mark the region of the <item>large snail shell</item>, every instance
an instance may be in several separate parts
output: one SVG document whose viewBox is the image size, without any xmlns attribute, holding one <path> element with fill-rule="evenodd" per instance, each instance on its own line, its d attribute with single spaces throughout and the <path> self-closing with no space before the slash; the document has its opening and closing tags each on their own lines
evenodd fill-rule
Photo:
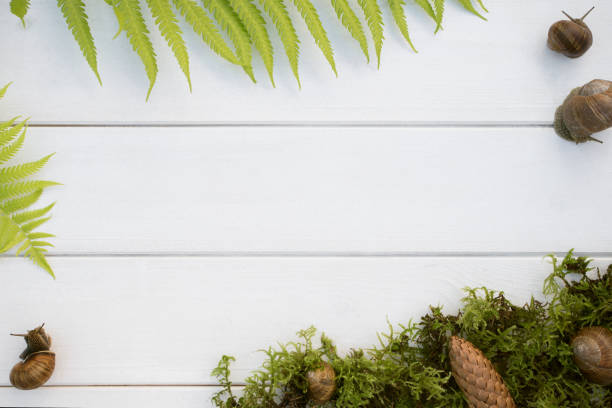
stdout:
<svg viewBox="0 0 612 408">
<path fill-rule="evenodd" d="M 572 91 L 561 106 L 557 110 L 555 116 L 555 130 L 561 137 L 578 143 L 582 143 L 591 140 L 600 141 L 592 137 L 592 134 L 599 132 L 612 127 L 612 82 L 604 80 L 596 79 L 583 86 Z"/>
<path fill-rule="evenodd" d="M 13 386 L 19 389 L 26 390 L 36 389 L 46 383 L 53 373 L 55 366 L 55 353 L 48 351 L 40 351 L 29 355 L 25 361 L 16 364 L 11 371 L 10 376 L 10 381 Z"/>
<path fill-rule="evenodd" d="M 612 384 L 612 331 L 603 327 L 588 327 L 579 331 L 572 341 L 571 345 L 574 353 L 574 360 L 586 378 L 595 383 L 603 385 L 608 385 Z"/>
<path fill-rule="evenodd" d="M 332 366 L 328 362 L 323 362 L 322 367 L 315 370 L 312 370 L 307 373 L 307 378 L 309 386 L 310 397 L 315 404 L 323 404 L 329 401 L 336 389 L 335 378 L 335 372 Z"/>
</svg>

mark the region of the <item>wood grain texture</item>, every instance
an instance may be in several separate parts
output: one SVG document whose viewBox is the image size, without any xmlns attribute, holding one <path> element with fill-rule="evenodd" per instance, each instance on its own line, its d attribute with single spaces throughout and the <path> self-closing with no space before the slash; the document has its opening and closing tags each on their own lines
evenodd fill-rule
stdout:
<svg viewBox="0 0 612 408">
<path fill-rule="evenodd" d="M 603 252 L 612 249 L 612 218 L 604 216 L 612 205 L 612 190 L 608 187 L 612 176 L 612 143 L 575 145 L 558 138 L 550 128 L 441 128 L 213 128 L 31 128 L 27 146 L 19 160 L 35 159 L 53 151 L 58 152 L 40 176 L 65 184 L 48 190 L 43 199 L 58 202 L 52 219 L 44 229 L 57 234 L 55 254 L 180 253 L 421 253 L 543 253 L 565 251 L 574 246 L 580 251 Z"/>
<path fill-rule="evenodd" d="M 23 331 L 43 322 L 54 340 L 56 370 L 48 385 L 215 384 L 210 372 L 224 353 L 236 356 L 234 380 L 240 381 L 261 362 L 262 354 L 256 351 L 278 342 L 294 340 L 296 331 L 314 325 L 336 340 L 340 353 L 354 347 L 368 347 L 377 343 L 376 333 L 387 329 L 386 320 L 395 324 L 418 318 L 427 312 L 427 306 L 441 304 L 448 312 L 456 311 L 465 286 L 485 286 L 505 291 L 511 300 L 520 304 L 541 293 L 542 280 L 551 272 L 551 265 L 543 257 L 353 258 L 276 258 L 144 257 L 53 257 L 58 279 L 54 281 L 23 260 L 3 257 L 0 261 L 1 308 L 10 311 L 0 321 L 0 385 L 8 385 L 8 373 L 24 345 L 22 340 L 9 336 L 10 332 Z M 597 259 L 594 265 L 605 268 L 612 260 Z"/>
<path fill-rule="evenodd" d="M 489 22 L 484 22 L 462 9 L 458 1 L 448 1 L 444 30 L 434 36 L 434 23 L 411 0 L 406 9 L 411 34 L 420 52 L 415 55 L 404 42 L 385 6 L 386 38 L 379 72 L 374 61 L 367 66 L 357 44 L 337 21 L 329 4 L 320 7 L 322 21 L 335 48 L 339 77 L 335 78 L 293 6 L 289 10 L 296 18 L 298 33 L 302 41 L 301 60 L 302 91 L 298 90 L 276 34 L 271 30 L 276 54 L 276 89 L 271 88 L 259 56 L 255 60 L 255 72 L 260 83 L 252 84 L 239 68 L 213 55 L 188 26 L 181 24 L 190 50 L 193 94 L 189 94 L 187 84 L 171 52 L 157 31 L 152 36 L 158 59 L 160 73 L 149 103 L 144 102 L 148 86 L 143 67 L 124 36 L 111 40 L 118 28 L 112 10 L 102 1 L 87 1 L 87 7 L 99 54 L 99 66 L 104 86 L 100 87 L 82 56 L 53 1 L 35 0 L 26 19 L 28 26 L 23 29 L 19 20 L 8 12 L 8 5 L 0 15 L 0 48 L 7 57 L 0 66 L 0 81 L 15 81 L 12 97 L 1 115 L 7 117 L 27 112 L 37 122 L 139 123 L 284 122 L 324 121 L 341 122 L 405 122 L 551 123 L 555 109 L 572 88 L 597 77 L 609 78 L 612 55 L 609 51 L 611 2 L 599 1 L 588 22 L 595 36 L 593 48 L 579 60 L 570 60 L 545 48 L 547 31 L 552 23 L 563 18 L 560 7 L 572 14 L 581 15 L 593 5 L 592 1 L 568 0 L 563 3 L 523 0 L 487 0 Z M 146 10 L 148 22 L 153 20 Z"/>
<path fill-rule="evenodd" d="M 215 387 L 77 387 L 46 387 L 32 391 L 25 392 L 10 388 L 0 388 L 0 404 L 4 406 L 40 408 L 38 407 L 68 407 L 91 408 L 124 408 L 144 407 L 151 408 L 186 407 L 208 407 L 213 406 L 210 402 L 211 396 L 219 389 Z"/>
</svg>

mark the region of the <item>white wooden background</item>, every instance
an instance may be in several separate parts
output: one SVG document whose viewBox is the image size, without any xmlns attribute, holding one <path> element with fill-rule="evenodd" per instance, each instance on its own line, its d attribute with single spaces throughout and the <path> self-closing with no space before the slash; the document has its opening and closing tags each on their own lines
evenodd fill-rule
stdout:
<svg viewBox="0 0 612 408">
<path fill-rule="evenodd" d="M 20 114 L 33 117 L 28 139 L 20 160 L 34 159 L 52 151 L 58 152 L 40 176 L 65 183 L 44 193 L 44 201 L 59 201 L 46 230 L 58 234 L 50 259 L 58 277 L 56 282 L 21 258 L 0 256 L 0 406 L 167 407 L 204 407 L 216 388 L 210 372 L 223 353 L 237 356 L 234 379 L 239 382 L 261 362 L 260 348 L 294 338 L 294 333 L 313 324 L 337 340 L 340 349 L 371 346 L 389 321 L 399 323 L 420 317 L 430 304 L 442 304 L 455 312 L 464 286 L 487 286 L 505 291 L 516 303 L 540 294 L 542 280 L 551 270 L 543 255 L 570 249 L 595 257 L 597 267 L 612 263 L 612 188 L 612 131 L 601 136 L 607 143 L 576 146 L 555 136 L 550 125 L 554 110 L 571 88 L 596 77 L 612 79 L 612 3 L 600 0 L 588 21 L 595 34 L 595 45 L 581 60 L 570 60 L 546 50 L 547 27 L 561 17 L 560 8 L 579 16 L 594 4 L 590 1 L 487 0 L 489 22 L 480 21 L 449 0 L 445 30 L 434 37 L 432 22 L 409 0 L 407 10 L 411 32 L 420 54 L 411 53 L 386 14 L 387 32 L 380 71 L 368 64 L 326 6 L 322 16 L 336 50 L 340 76 L 336 80 L 302 25 L 302 91 L 298 90 L 277 42 L 277 89 L 272 89 L 260 64 L 255 69 L 260 82 L 254 86 L 238 69 L 213 56 L 195 36 L 188 33 L 194 91 L 190 94 L 174 59 L 156 32 L 154 36 L 161 71 L 150 101 L 145 103 L 146 77 L 124 36 L 112 41 L 116 28 L 112 11 L 101 1 L 86 2 L 100 56 L 103 87 L 97 85 L 52 0 L 34 0 L 25 31 L 8 11 L 8 0 L 0 8 L 0 82 L 15 81 L 0 107 L 0 120 Z M 58 362 L 54 376 L 44 388 L 26 393 L 9 387 L 8 374 L 24 344 L 7 333 L 29 329 L 44 321 L 54 339 Z"/>
</svg>

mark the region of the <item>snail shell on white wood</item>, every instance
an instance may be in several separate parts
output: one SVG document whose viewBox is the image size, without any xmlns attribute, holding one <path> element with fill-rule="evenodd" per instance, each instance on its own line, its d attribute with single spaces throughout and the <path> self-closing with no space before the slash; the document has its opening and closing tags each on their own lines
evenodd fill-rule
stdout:
<svg viewBox="0 0 612 408">
<path fill-rule="evenodd" d="M 581 56 L 592 46 L 593 40 L 593 36 L 591 31 L 588 26 L 584 23 L 584 19 L 593 11 L 594 6 L 580 19 L 574 18 L 563 12 L 570 20 L 562 20 L 555 23 L 550 27 L 548 35 L 548 47 L 552 50 L 561 53 L 570 58 L 577 58 Z"/>
<path fill-rule="evenodd" d="M 591 135 L 612 127 L 612 81 L 596 79 L 581 87 L 573 89 L 562 105 L 558 107 L 555 115 L 554 128 L 558 135 L 568 140 L 578 143 L 582 143 L 590 140 L 602 142 Z"/>
<path fill-rule="evenodd" d="M 574 355 L 574 359 L 584 376 L 592 382 L 603 385 L 608 385 L 612 384 L 612 331 L 603 327 L 588 327 L 580 330 L 574 338 L 571 343 Z"/>
<path fill-rule="evenodd" d="M 19 336 L 24 337 L 27 347 L 20 356 L 23 361 L 16 364 L 11 371 L 10 376 L 10 381 L 12 385 L 19 389 L 26 390 L 36 389 L 46 383 L 53 373 L 55 366 L 55 353 L 50 351 L 51 343 L 51 337 L 47 334 L 43 328 L 44 324 L 24 334 L 11 334 L 14 336 Z"/>
</svg>

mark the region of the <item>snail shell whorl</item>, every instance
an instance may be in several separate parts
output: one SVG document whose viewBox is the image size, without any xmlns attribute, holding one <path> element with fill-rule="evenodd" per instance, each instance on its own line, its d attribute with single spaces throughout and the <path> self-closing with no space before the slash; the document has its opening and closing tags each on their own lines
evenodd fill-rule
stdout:
<svg viewBox="0 0 612 408">
<path fill-rule="evenodd" d="M 582 143 L 591 140 L 599 141 L 591 136 L 593 134 L 612 127 L 612 82 L 604 80 L 595 79 L 582 87 L 574 89 L 568 96 L 562 105 L 556 111 L 554 124 L 555 130 L 559 136 L 577 143 Z"/>
<path fill-rule="evenodd" d="M 307 373 L 307 378 L 309 387 L 310 397 L 315 404 L 323 404 L 329 401 L 336 389 L 335 378 L 335 372 L 332 366 L 328 362 L 323 362 L 322 367 L 315 370 L 312 370 Z"/>
<path fill-rule="evenodd" d="M 574 338 L 571 343 L 574 355 L 574 359 L 584 376 L 592 382 L 603 385 L 608 385 L 612 384 L 612 331 L 603 327 L 590 327 L 581 329 Z"/>
<path fill-rule="evenodd" d="M 46 383 L 53 373 L 55 365 L 55 353 L 48 351 L 40 351 L 29 355 L 25 361 L 16 364 L 11 371 L 10 376 L 10 381 L 13 386 L 19 389 L 26 390 L 36 389 Z"/>
</svg>

